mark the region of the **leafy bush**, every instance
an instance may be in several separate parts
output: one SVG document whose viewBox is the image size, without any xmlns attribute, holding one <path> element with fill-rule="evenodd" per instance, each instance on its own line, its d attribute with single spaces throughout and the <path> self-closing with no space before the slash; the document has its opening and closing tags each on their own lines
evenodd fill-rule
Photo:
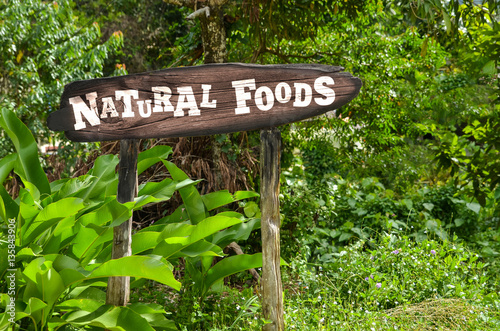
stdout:
<svg viewBox="0 0 500 331">
<path fill-rule="evenodd" d="M 368 239 L 384 232 L 406 233 L 420 242 L 431 236 L 437 236 L 444 240 L 448 238 L 449 233 L 458 235 L 462 239 L 471 241 L 473 234 L 482 230 L 479 221 L 481 206 L 463 196 L 455 186 L 425 186 L 400 196 L 388 189 L 376 178 L 369 177 L 356 181 L 346 181 L 338 175 L 325 175 L 319 180 L 307 180 L 308 176 L 299 165 L 283 173 L 282 198 L 288 202 L 282 205 L 283 223 L 283 239 L 292 249 L 298 246 L 310 247 L 310 258 L 314 260 L 326 261 L 343 246 L 350 242 Z"/>
<path fill-rule="evenodd" d="M 235 201 L 256 196 L 253 192 L 237 192 L 234 196 L 226 191 L 217 192 L 201 197 L 195 187 L 195 183 L 171 163 L 164 160 L 172 152 L 169 146 L 157 146 L 138 155 L 138 174 L 161 160 L 174 178 L 166 178 L 160 182 L 149 182 L 139 185 L 138 197 L 133 201 L 121 204 L 116 199 L 118 180 L 116 169 L 118 158 L 112 154 L 98 157 L 89 173 L 75 178 L 68 178 L 50 183 L 40 165 L 36 143 L 28 128 L 10 111 L 3 110 L 0 124 L 12 140 L 18 152 L 0 160 L 0 180 L 2 184 L 12 171 L 20 178 L 24 186 L 15 200 L 0 185 L 0 212 L 1 224 L 0 251 L 2 258 L 0 262 L 0 287 L 2 291 L 1 300 L 0 327 L 5 330 L 12 320 L 7 308 L 11 298 L 6 294 L 10 284 L 7 277 L 15 274 L 16 283 L 15 294 L 16 313 L 14 319 L 22 330 L 33 330 L 51 328 L 91 326 L 112 329 L 137 330 L 176 329 L 175 324 L 165 318 L 165 310 L 156 304 L 134 303 L 123 308 L 105 305 L 105 292 L 101 290 L 107 277 L 128 276 L 135 278 L 131 286 L 140 286 L 142 278 L 151 279 L 177 290 L 181 289 L 181 282 L 174 278 L 173 269 L 179 258 L 189 261 L 192 267 L 188 268 L 191 278 L 198 281 L 198 294 L 204 296 L 212 286 L 228 275 L 249 268 L 262 266 L 261 254 L 230 257 L 212 265 L 213 258 L 224 256 L 219 246 L 245 237 L 260 224 L 258 219 L 247 219 L 238 213 L 226 212 L 209 217 L 209 212 Z M 168 200 L 176 191 L 180 192 L 185 204 L 171 215 L 159 220 L 155 225 L 133 234 L 132 255 L 110 261 L 114 227 L 128 220 L 134 211 L 146 205 Z M 15 261 L 7 261 L 7 255 L 15 255 Z M 196 263 L 203 262 L 200 269 Z"/>
</svg>

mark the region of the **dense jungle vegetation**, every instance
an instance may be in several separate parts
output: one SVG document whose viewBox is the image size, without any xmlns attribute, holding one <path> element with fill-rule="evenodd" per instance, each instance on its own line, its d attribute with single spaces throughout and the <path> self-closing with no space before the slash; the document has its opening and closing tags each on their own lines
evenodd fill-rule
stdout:
<svg viewBox="0 0 500 331">
<path fill-rule="evenodd" d="M 351 103 L 317 118 L 280 127 L 283 141 L 280 186 L 282 271 L 286 330 L 500 330 L 500 3 L 496 0 L 140 0 L 58 0 L 0 0 L 0 217 L 0 330 L 259 330 L 268 323 L 262 313 L 259 279 L 261 260 L 260 221 L 259 132 L 244 132 L 206 137 L 142 140 L 138 163 L 139 189 L 136 200 L 121 204 L 116 199 L 119 142 L 75 143 L 46 127 L 47 116 L 58 107 L 64 85 L 76 80 L 120 75 L 214 62 L 277 63 L 314 63 L 341 66 L 364 82 L 360 94 Z M 110 260 L 113 228 L 133 216 L 132 256 Z M 130 304 L 121 308 L 106 304 L 106 280 L 113 276 L 132 276 Z M 207 46 L 216 33 L 206 34 L 204 17 L 187 17 L 204 6 L 212 7 L 210 19 L 220 19 L 224 44 L 221 58 L 213 57 Z"/>
</svg>

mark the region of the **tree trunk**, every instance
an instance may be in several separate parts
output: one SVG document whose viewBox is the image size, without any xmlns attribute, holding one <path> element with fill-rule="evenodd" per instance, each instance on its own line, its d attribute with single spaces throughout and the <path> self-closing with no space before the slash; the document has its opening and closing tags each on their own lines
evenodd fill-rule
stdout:
<svg viewBox="0 0 500 331">
<path fill-rule="evenodd" d="M 199 15 L 201 26 L 203 47 L 204 49 L 204 64 L 215 63 L 223 63 L 227 62 L 226 35 L 223 18 L 223 4 L 227 1 L 211 1 L 214 3 L 209 6 L 209 10 L 204 14 Z"/>
<path fill-rule="evenodd" d="M 200 21 L 202 34 L 202 40 L 204 52 L 204 64 L 217 63 L 224 63 L 227 61 L 226 40 L 226 33 L 224 25 L 222 7 L 225 1 L 219 1 L 212 1 L 209 6 L 209 10 L 205 14 L 203 13 L 198 16 Z M 221 144 L 213 137 L 211 137 L 212 156 L 214 179 L 214 190 L 220 190 L 224 188 L 220 164 L 222 160 L 222 155 Z"/>
</svg>

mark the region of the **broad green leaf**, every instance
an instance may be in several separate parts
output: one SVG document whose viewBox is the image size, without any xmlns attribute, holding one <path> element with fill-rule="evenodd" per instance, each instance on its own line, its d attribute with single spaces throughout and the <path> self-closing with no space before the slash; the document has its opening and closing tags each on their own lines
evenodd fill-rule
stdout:
<svg viewBox="0 0 500 331">
<path fill-rule="evenodd" d="M 217 216 L 219 216 L 232 217 L 240 219 L 241 221 L 245 221 L 247 219 L 243 215 L 237 212 L 233 211 L 224 211 L 217 214 Z"/>
<path fill-rule="evenodd" d="M 34 201 L 40 201 L 40 192 L 36 186 L 32 183 L 21 177 L 24 187 L 26 190 L 32 197 Z"/>
<path fill-rule="evenodd" d="M 354 227 L 354 223 L 353 223 L 349 221 L 345 222 L 342 226 L 342 228 L 350 230 L 351 229 Z"/>
<path fill-rule="evenodd" d="M 353 232 L 358 235 L 360 239 L 365 239 L 367 238 L 366 234 L 362 231 L 363 230 L 357 227 L 354 227 L 350 230 Z"/>
<path fill-rule="evenodd" d="M 16 166 L 16 171 L 24 178 L 35 185 L 42 194 L 51 194 L 49 182 L 45 173 L 42 168 L 39 160 L 37 143 L 27 126 L 11 111 L 7 109 L 2 109 L 0 119 L 0 124 L 9 137 L 12 141 L 18 153 L 18 162 L 19 166 Z"/>
<path fill-rule="evenodd" d="M 19 205 L 12 198 L 3 185 L 0 185 L 0 218 L 1 218 L 6 221 L 6 220 L 14 218 L 19 214 Z"/>
<path fill-rule="evenodd" d="M 97 311 L 90 312 L 83 310 L 76 311 L 63 315 L 63 319 L 75 326 L 92 326 L 109 330 L 114 331 L 155 331 L 149 324 L 146 319 L 143 318 L 137 313 L 127 307 L 117 307 L 108 305 L 104 305 L 95 310 Z"/>
<path fill-rule="evenodd" d="M 138 156 L 137 171 L 138 175 L 139 175 L 151 166 L 160 161 L 167 158 L 172 152 L 172 147 L 165 145 L 158 145 L 141 152 Z"/>
<path fill-rule="evenodd" d="M 256 254 L 250 255 L 245 254 L 239 255 L 235 255 L 224 259 L 219 262 L 209 269 L 205 277 L 204 284 L 203 292 L 206 293 L 215 282 L 226 277 L 245 270 L 262 267 L 262 256 L 261 252 Z"/>
<path fill-rule="evenodd" d="M 74 240 L 74 244 L 72 246 L 72 251 L 75 256 L 79 259 L 82 265 L 86 265 L 90 260 L 94 259 L 101 249 L 103 243 L 112 241 L 113 237 L 113 228 L 96 226 L 96 225 L 91 224 L 87 227 L 80 228 Z"/>
<path fill-rule="evenodd" d="M 471 210 L 477 214 L 478 214 L 481 208 L 481 205 L 480 204 L 471 202 L 472 203 L 468 203 L 467 202 L 466 207 Z"/>
<path fill-rule="evenodd" d="M 170 224 L 164 225 L 160 235 L 159 240 L 161 240 L 172 237 L 186 237 L 190 235 L 195 227 L 195 225 L 188 224 L 184 223 L 174 223 Z"/>
<path fill-rule="evenodd" d="M 51 226 L 67 217 L 75 214 L 85 207 L 84 206 L 82 199 L 72 197 L 57 201 L 49 205 L 40 212 L 30 224 L 25 224 L 22 229 L 22 243 L 28 243 L 32 241 L 46 230 L 50 228 Z"/>
<path fill-rule="evenodd" d="M 29 300 L 24 312 L 29 315 L 33 314 L 33 313 L 45 308 L 46 306 L 47 308 L 47 304 L 38 298 L 34 297 L 31 297 Z"/>
<path fill-rule="evenodd" d="M 15 320 L 17 321 L 26 317 L 29 317 L 37 322 L 39 322 L 41 319 L 42 314 L 42 310 L 46 308 L 47 304 L 38 298 L 34 297 L 31 297 L 27 302 L 27 304 L 24 310 L 25 311 L 16 311 Z M 3 330 L 8 330 L 6 329 L 0 329 Z"/>
<path fill-rule="evenodd" d="M 106 293 L 102 290 L 94 286 L 91 286 L 87 284 L 84 286 L 78 286 L 71 291 L 68 296 L 69 298 L 82 299 L 90 299 L 104 304 L 106 300 Z"/>
<path fill-rule="evenodd" d="M 207 210 L 210 211 L 223 206 L 231 203 L 235 201 L 234 196 L 228 192 L 230 191 L 224 190 L 220 190 L 222 191 L 218 191 L 203 195 L 202 198 Z"/>
<path fill-rule="evenodd" d="M 135 233 L 132 237 L 132 254 L 137 254 L 153 248 L 157 245 L 160 234 L 159 232 L 151 232 L 146 231 L 142 232 Z"/>
<path fill-rule="evenodd" d="M 145 278 L 157 281 L 173 288 L 179 290 L 181 285 L 174 277 L 172 271 L 172 266 L 168 262 L 161 260 L 159 256 L 130 256 L 117 259 L 111 260 L 102 264 L 101 266 L 96 269 L 87 277 L 88 279 L 95 278 L 106 277 L 127 276 L 139 278 Z"/>
<path fill-rule="evenodd" d="M 485 74 L 490 75 L 494 75 L 497 73 L 497 69 L 495 65 L 495 60 L 491 60 L 483 67 L 482 72 Z"/>
<path fill-rule="evenodd" d="M 246 240 L 248 239 L 252 231 L 260 228 L 260 219 L 253 219 L 248 221 L 237 224 L 229 228 L 219 232 L 214 235 L 212 242 L 222 247 L 226 246 L 230 243 L 234 241 L 236 242 Z"/>
<path fill-rule="evenodd" d="M 188 220 L 189 220 L 189 216 L 186 211 L 184 205 L 180 205 L 172 214 L 166 216 L 154 223 L 157 224 L 166 224 L 171 223 L 182 222 Z"/>
<path fill-rule="evenodd" d="M 426 226 L 429 230 L 434 231 L 438 228 L 439 225 L 436 220 L 429 220 L 426 222 Z"/>
<path fill-rule="evenodd" d="M 409 210 L 413 209 L 413 201 L 410 199 L 402 199 L 401 201 L 407 208 Z"/>
<path fill-rule="evenodd" d="M 238 191 L 234 193 L 234 196 L 235 200 L 241 200 L 245 199 L 254 198 L 260 197 L 260 194 L 256 192 L 252 191 Z"/>
<path fill-rule="evenodd" d="M 51 266 L 51 261 L 46 261 L 42 266 L 41 270 L 37 273 L 36 278 L 36 282 L 38 290 L 41 296 L 40 299 L 48 304 L 43 310 L 43 315 L 46 322 L 54 304 L 58 301 L 59 297 L 63 294 L 66 289 L 66 287 L 61 277 L 57 271 Z"/>
<path fill-rule="evenodd" d="M 433 207 L 434 209 L 434 204 L 432 203 L 423 203 L 423 207 L 429 211 L 432 211 Z"/>
<path fill-rule="evenodd" d="M 81 310 L 89 312 L 97 311 L 96 310 L 103 305 L 103 303 L 92 299 L 84 298 L 80 298 L 78 299 L 73 299 L 67 300 L 57 305 L 56 308 L 60 311 L 64 311 Z"/>
<path fill-rule="evenodd" d="M 345 232 L 343 233 L 342 233 L 339 239 L 340 242 L 346 241 L 350 239 L 352 236 L 352 234 L 350 233 Z"/>
<path fill-rule="evenodd" d="M 260 217 L 260 210 L 259 206 L 256 202 L 253 201 L 247 202 L 244 207 L 244 212 L 246 217 Z"/>
<path fill-rule="evenodd" d="M 165 311 L 159 304 L 149 303 L 150 304 L 142 303 L 134 303 L 128 306 L 129 308 L 137 313 L 142 317 L 146 319 L 152 327 L 153 326 L 156 330 L 178 330 L 174 322 L 169 320 L 164 317 Z"/>
<path fill-rule="evenodd" d="M 0 194 L 0 220 L 4 221 L 2 222 L 7 222 L 9 218 L 7 215 L 5 206 L 3 198 L 1 192 Z"/>
<path fill-rule="evenodd" d="M 442 10 L 443 19 L 445 23 L 446 29 L 448 34 L 450 34 L 452 29 L 452 26 L 449 14 L 446 12 L 444 8 Z"/>
<path fill-rule="evenodd" d="M 444 229 L 440 228 L 439 228 L 434 231 L 438 236 L 441 240 L 446 241 L 448 239 L 448 235 L 446 231 Z"/>
<path fill-rule="evenodd" d="M 91 186 L 96 178 L 92 176 L 82 176 L 75 178 L 71 178 L 63 182 L 62 184 L 57 190 L 53 198 L 54 201 L 60 200 L 60 199 L 74 196 L 78 196 L 81 192 L 85 190 Z"/>
<path fill-rule="evenodd" d="M 169 258 L 173 256 L 190 245 L 197 245 L 198 241 L 207 237 L 225 228 L 241 223 L 241 219 L 226 217 L 217 215 L 203 220 L 192 228 L 192 231 L 188 237 L 170 237 L 159 243 L 158 246 L 154 249 L 154 253 Z"/>
<path fill-rule="evenodd" d="M 456 218 L 454 221 L 456 227 L 459 227 L 465 223 L 465 220 L 461 218 Z"/>
<path fill-rule="evenodd" d="M 194 186 L 190 186 L 180 189 L 179 189 L 184 205 L 189 216 L 192 224 L 196 224 L 200 222 L 208 216 L 202 198 L 197 190 Z M 164 160 L 162 161 L 168 170 L 174 180 L 181 181 L 189 179 L 185 173 L 172 163 Z"/>
<path fill-rule="evenodd" d="M 127 220 L 132 216 L 132 212 L 133 202 L 129 202 L 121 204 L 116 199 L 116 197 L 108 197 L 105 203 L 100 206 L 95 210 L 91 212 L 84 214 L 76 221 L 84 226 L 91 224 L 102 226 L 115 226 L 120 224 Z"/>
<path fill-rule="evenodd" d="M 10 173 L 14 168 L 17 162 L 18 158 L 17 152 L 12 154 L 8 155 L 1 159 L 0 162 L 0 183 L 3 184 L 5 180 L 9 175 Z"/>
<path fill-rule="evenodd" d="M 178 181 L 174 181 L 168 178 L 167 178 L 160 182 L 149 182 L 147 183 L 139 189 L 138 196 L 135 200 L 135 210 L 143 206 L 147 203 L 163 201 L 170 199 L 176 190 L 180 192 L 183 188 L 187 188 L 197 183 L 189 179 Z M 143 201 L 147 198 L 147 202 Z M 149 198 L 153 197 L 154 199 Z"/>
<path fill-rule="evenodd" d="M 203 256 L 222 256 L 223 252 L 220 247 L 205 240 L 199 240 L 196 244 L 188 246 L 176 254 L 175 254 L 170 258 L 181 257 L 189 257 L 193 258 Z"/>
<path fill-rule="evenodd" d="M 111 154 L 99 156 L 95 161 L 93 168 L 89 171 L 88 175 L 93 176 L 91 185 L 86 189 L 81 192 L 78 196 L 84 199 L 93 199 L 110 195 L 116 194 L 117 190 L 118 175 L 116 174 L 115 169 L 119 162 L 118 156 Z"/>
<path fill-rule="evenodd" d="M 24 221 L 22 224 L 23 227 L 28 226 L 41 211 L 43 208 L 37 203 L 33 199 L 33 198 L 26 189 L 22 188 L 21 187 L 19 195 L 19 203 L 20 201 L 19 213 L 21 217 Z"/>
<path fill-rule="evenodd" d="M 59 252 L 73 243 L 73 240 L 77 234 L 76 229 L 79 227 L 75 227 L 75 218 L 76 214 L 63 219 L 56 224 L 49 238 L 43 245 L 43 252 L 46 254 L 55 254 Z"/>
</svg>

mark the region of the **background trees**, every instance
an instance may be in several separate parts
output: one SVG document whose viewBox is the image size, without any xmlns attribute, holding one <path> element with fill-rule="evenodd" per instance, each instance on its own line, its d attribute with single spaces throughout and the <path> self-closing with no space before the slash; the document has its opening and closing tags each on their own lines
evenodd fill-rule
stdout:
<svg viewBox="0 0 500 331">
<path fill-rule="evenodd" d="M 66 0 L 48 3 L 36 0 L 28 1 L 1 1 L 0 6 L 0 73 L 0 107 L 15 111 L 21 120 L 28 125 L 40 143 L 46 143 L 52 136 L 46 128 L 45 121 L 49 112 L 58 107 L 59 97 L 65 84 L 78 79 L 88 79 L 102 76 L 105 62 L 123 44 L 122 34 L 118 31 L 108 35 L 105 40 L 101 40 L 101 33 L 99 24 L 89 18 L 82 18 L 80 23 L 74 13 L 70 2 Z M 9 140 L 4 137 L 0 140 L 2 156 L 13 150 Z M 115 70 L 114 66 L 106 74 L 112 74 Z M 124 72 L 117 68 L 116 73 Z"/>
</svg>

